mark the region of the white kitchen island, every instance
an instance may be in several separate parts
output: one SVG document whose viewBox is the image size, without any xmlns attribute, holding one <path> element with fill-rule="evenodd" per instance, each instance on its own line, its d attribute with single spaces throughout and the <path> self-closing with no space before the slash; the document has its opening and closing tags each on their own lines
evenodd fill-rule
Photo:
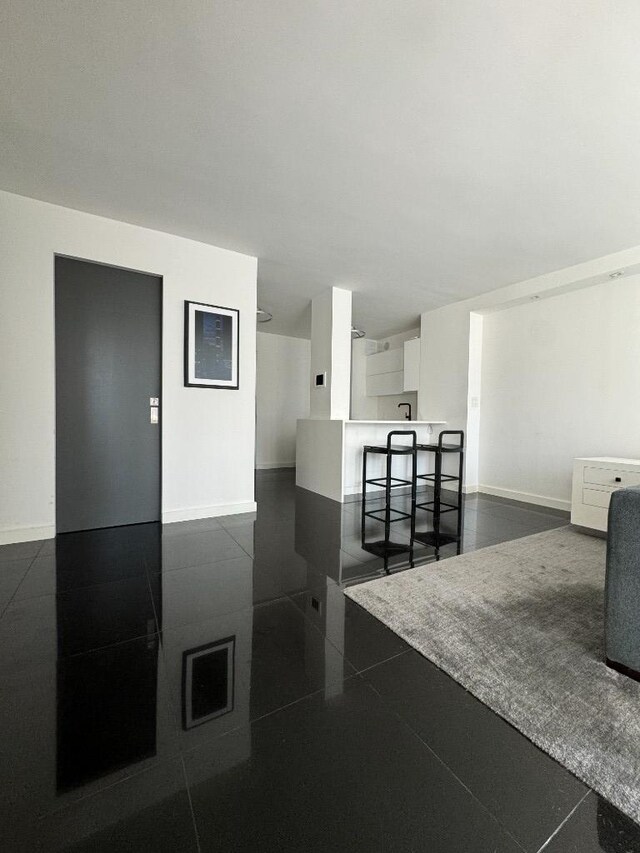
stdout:
<svg viewBox="0 0 640 853">
<path fill-rule="evenodd" d="M 340 502 L 362 492 L 362 449 L 364 445 L 386 445 L 388 433 L 392 430 L 416 430 L 418 443 L 430 443 L 437 438 L 438 429 L 447 423 L 442 420 L 421 420 L 417 421 L 399 420 L 351 420 L 303 419 L 297 421 L 296 485 Z M 408 474 L 410 461 L 407 457 L 398 457 L 394 459 L 394 476 L 403 477 Z M 384 476 L 384 459 L 380 457 L 380 475 L 375 467 L 375 460 L 371 458 L 370 477 Z M 399 437 L 395 443 L 407 442 L 408 438 Z"/>
</svg>

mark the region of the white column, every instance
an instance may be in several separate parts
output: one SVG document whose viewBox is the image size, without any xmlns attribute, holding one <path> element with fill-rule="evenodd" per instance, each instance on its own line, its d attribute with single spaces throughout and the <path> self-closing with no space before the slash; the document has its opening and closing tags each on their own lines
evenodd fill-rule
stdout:
<svg viewBox="0 0 640 853">
<path fill-rule="evenodd" d="M 310 413 L 312 419 L 349 419 L 350 403 L 352 296 L 351 292 L 340 288 L 333 287 L 321 293 L 312 300 L 311 369 L 311 390 Z M 316 377 L 326 374 L 326 381 L 324 386 L 316 384 Z"/>
</svg>

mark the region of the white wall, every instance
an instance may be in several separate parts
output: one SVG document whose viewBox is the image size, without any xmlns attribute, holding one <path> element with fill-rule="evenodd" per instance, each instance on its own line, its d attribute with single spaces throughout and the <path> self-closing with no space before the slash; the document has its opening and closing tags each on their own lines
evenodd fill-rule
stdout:
<svg viewBox="0 0 640 853">
<path fill-rule="evenodd" d="M 514 497 L 541 496 L 548 503 L 568 508 L 571 494 L 572 459 L 577 456 L 603 456 L 640 458 L 640 276 L 633 276 L 486 315 L 484 319 L 480 445 L 480 488 Z"/>
<path fill-rule="evenodd" d="M 382 420 L 404 420 L 407 412 L 406 407 L 398 408 L 398 403 L 410 403 L 412 407 L 412 417 L 414 421 L 418 419 L 417 392 L 405 392 L 398 395 L 385 395 L 378 397 L 378 408 L 377 419 Z"/>
<path fill-rule="evenodd" d="M 418 394 L 419 414 L 420 419 L 428 417 L 447 421 L 447 429 L 465 429 L 467 418 L 470 312 L 467 302 L 450 305 L 422 315 L 421 331 L 420 385 Z"/>
<path fill-rule="evenodd" d="M 162 514 L 164 522 L 254 509 L 253 478 L 255 426 L 255 361 L 256 259 L 175 236 L 0 192 L 0 455 L 0 541 L 9 542 L 55 535 L 54 336 L 54 254 L 63 254 L 163 276 Z M 240 309 L 240 391 L 185 388 L 183 384 L 183 302 L 186 298 Z"/>
<path fill-rule="evenodd" d="M 331 378 L 332 330 L 332 307 L 331 292 L 328 290 L 315 297 L 312 301 L 310 366 L 309 382 L 310 386 L 310 417 L 316 419 L 331 419 L 331 390 L 330 386 Z M 314 384 L 316 374 L 326 373 L 326 386 L 317 388 Z"/>
<path fill-rule="evenodd" d="M 351 377 L 351 361 L 352 295 L 351 291 L 332 287 L 333 299 L 332 337 L 331 384 L 331 417 L 348 420 L 350 416 Z"/>
<path fill-rule="evenodd" d="M 378 340 L 378 348 L 380 352 L 385 349 L 386 344 L 389 344 L 388 349 L 395 349 L 403 346 L 404 342 L 419 336 L 420 334 L 420 327 L 416 326 L 415 328 L 383 338 Z"/>
<path fill-rule="evenodd" d="M 332 286 L 314 297 L 312 303 L 311 357 L 310 384 L 310 412 L 312 418 L 349 419 L 351 388 L 351 332 L 352 292 Z M 315 375 L 326 372 L 326 387 L 315 387 Z"/>
<path fill-rule="evenodd" d="M 467 483 L 478 484 L 479 480 L 481 408 L 482 392 L 482 358 L 484 319 L 483 315 L 476 313 L 471 313 L 469 319 L 469 357 L 468 380 L 467 422 L 466 427 L 465 477 Z M 447 425 L 446 429 L 453 428 Z"/>
<path fill-rule="evenodd" d="M 473 437 L 479 435 L 478 413 L 472 411 L 471 404 L 481 384 L 479 380 L 482 351 L 482 325 L 474 315 L 488 316 L 495 312 L 578 292 L 603 284 L 610 286 L 612 273 L 625 270 L 625 281 L 640 273 L 640 246 L 629 249 L 519 282 L 421 315 L 421 361 L 418 403 L 421 420 L 430 417 L 447 420 L 447 428 L 466 429 L 470 440 L 467 445 L 465 471 L 465 490 L 477 491 L 480 460 L 486 451 L 486 442 L 481 445 Z M 483 390 L 479 397 L 481 421 Z M 529 452 L 526 443 L 522 452 Z"/>
<path fill-rule="evenodd" d="M 310 374 L 310 340 L 266 333 L 257 333 L 256 431 L 256 468 L 294 467 L 295 463 L 297 418 L 309 418 L 310 396 L 309 378 Z"/>
</svg>

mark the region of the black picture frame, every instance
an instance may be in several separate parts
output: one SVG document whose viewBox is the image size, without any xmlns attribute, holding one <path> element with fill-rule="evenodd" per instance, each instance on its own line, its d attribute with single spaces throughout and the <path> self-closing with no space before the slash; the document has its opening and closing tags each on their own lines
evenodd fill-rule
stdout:
<svg viewBox="0 0 640 853">
<path fill-rule="evenodd" d="M 185 300 L 184 307 L 184 387 L 212 388 L 235 390 L 239 389 L 239 331 L 240 314 L 238 309 Z"/>
<path fill-rule="evenodd" d="M 235 678 L 235 635 L 184 651 L 182 658 L 182 728 L 186 731 L 232 712 L 234 708 Z"/>
</svg>

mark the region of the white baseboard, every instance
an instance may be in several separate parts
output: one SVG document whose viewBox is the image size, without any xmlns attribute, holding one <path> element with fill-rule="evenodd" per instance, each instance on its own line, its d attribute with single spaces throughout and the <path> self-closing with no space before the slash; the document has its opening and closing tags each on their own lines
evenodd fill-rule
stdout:
<svg viewBox="0 0 640 853">
<path fill-rule="evenodd" d="M 263 470 L 283 468 L 296 468 L 296 464 L 295 460 L 290 462 L 281 462 L 259 463 L 255 465 L 256 470 Z"/>
<path fill-rule="evenodd" d="M 248 501 L 229 504 L 225 504 L 201 507 L 193 507 L 181 509 L 164 511 L 162 514 L 162 523 L 168 523 L 193 520 L 237 514 L 255 512 L 257 508 L 256 501 Z"/>
<path fill-rule="evenodd" d="M 56 530 L 55 525 L 47 525 L 49 526 L 29 527 L 23 527 L 11 529 L 0 529 L 0 545 L 55 538 L 56 534 Z"/>
<path fill-rule="evenodd" d="M 478 485 L 475 490 L 478 492 L 528 503 L 535 504 L 565 511 L 571 511 L 571 501 L 508 489 L 485 485 Z"/>
</svg>

